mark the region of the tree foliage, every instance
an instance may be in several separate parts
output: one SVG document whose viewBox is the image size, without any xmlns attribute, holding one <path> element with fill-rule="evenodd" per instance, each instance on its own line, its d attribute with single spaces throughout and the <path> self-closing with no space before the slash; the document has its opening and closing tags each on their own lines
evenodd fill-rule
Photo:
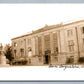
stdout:
<svg viewBox="0 0 84 84">
<path fill-rule="evenodd" d="M 11 63 L 12 60 L 14 59 L 12 53 L 12 49 L 10 45 L 11 44 L 6 44 L 4 48 L 4 53 L 6 57 L 9 61 Z"/>
</svg>

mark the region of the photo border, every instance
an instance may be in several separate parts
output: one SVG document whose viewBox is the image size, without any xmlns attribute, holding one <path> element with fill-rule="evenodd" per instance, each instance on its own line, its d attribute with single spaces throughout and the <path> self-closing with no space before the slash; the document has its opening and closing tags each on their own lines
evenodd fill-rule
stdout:
<svg viewBox="0 0 84 84">
<path fill-rule="evenodd" d="M 84 0 L 0 0 L 0 3 L 17 3 L 15 4 L 20 3 L 73 3 L 71 4 L 76 3 L 84 3 Z"/>
<path fill-rule="evenodd" d="M 35 3 L 33 4 L 37 3 L 40 4 L 38 3 L 42 3 L 47 4 L 45 3 L 49 4 L 48 3 L 50 4 L 54 3 L 57 4 L 57 3 L 62 4 L 63 3 L 68 4 L 72 3 L 70 4 L 76 3 L 81 4 L 79 3 L 84 4 L 84 0 L 0 0 L 0 4 L 5 4 L 5 3 L 9 4 L 13 3 L 14 4 L 19 4 L 17 3 L 22 4 L 26 3 L 24 4 L 31 3 Z M 78 83 L 83 82 L 84 84 L 84 79 L 83 81 L 77 80 L 66 80 L 62 81 L 64 80 L 56 81 L 58 80 L 54 81 L 50 81 L 52 80 L 48 81 L 47 80 L 45 81 L 46 80 L 42 81 L 43 80 L 37 81 L 39 80 L 33 81 L 34 80 L 30 81 L 29 80 L 27 81 L 22 80 L 22 81 L 17 80 L 19 81 L 15 80 L 17 81 L 10 80 L 12 81 L 7 80 L 9 81 L 5 80 L 4 81 L 0 81 L 0 84 L 2 82 L 6 82 L 4 83 L 8 84 L 10 81 L 11 83 L 12 84 L 12 82 L 17 83 L 15 82 L 21 83 L 19 82 L 23 82 L 23 84 L 26 82 L 52 82 L 50 83 L 57 82 L 55 83 L 60 82 L 64 82 L 62 83 L 67 82 L 67 84 L 68 84 L 69 81 L 69 83 L 76 82 L 80 82 Z"/>
</svg>

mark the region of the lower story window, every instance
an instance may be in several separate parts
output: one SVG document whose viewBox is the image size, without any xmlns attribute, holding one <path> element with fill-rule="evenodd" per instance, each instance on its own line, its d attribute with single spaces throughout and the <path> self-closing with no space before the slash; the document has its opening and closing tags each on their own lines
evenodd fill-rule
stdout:
<svg viewBox="0 0 84 84">
<path fill-rule="evenodd" d="M 22 49 L 20 50 L 21 54 L 21 57 L 25 56 L 24 55 L 24 49 Z"/>
<path fill-rule="evenodd" d="M 58 61 L 58 57 L 55 56 L 55 60 Z"/>
<path fill-rule="evenodd" d="M 74 63 L 74 56 L 69 56 L 71 57 L 67 58 L 67 63 Z"/>
<path fill-rule="evenodd" d="M 31 59 L 29 59 L 29 64 L 31 64 Z"/>
<path fill-rule="evenodd" d="M 41 57 L 39 57 L 39 62 L 41 62 Z"/>
<path fill-rule="evenodd" d="M 74 51 L 74 44 L 73 40 L 69 40 L 71 41 L 68 41 L 69 50 L 70 52 Z"/>
</svg>

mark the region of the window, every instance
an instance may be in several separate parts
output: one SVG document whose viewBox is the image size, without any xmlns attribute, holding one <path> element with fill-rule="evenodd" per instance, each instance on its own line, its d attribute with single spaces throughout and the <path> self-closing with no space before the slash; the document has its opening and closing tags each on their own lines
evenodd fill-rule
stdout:
<svg viewBox="0 0 84 84">
<path fill-rule="evenodd" d="M 83 39 L 83 46 L 84 44 L 84 37 Z"/>
<path fill-rule="evenodd" d="M 28 39 L 28 45 L 31 45 L 31 39 Z"/>
<path fill-rule="evenodd" d="M 58 54 L 58 47 L 56 47 L 56 51 Z"/>
<path fill-rule="evenodd" d="M 70 56 L 69 59 L 68 57 L 66 62 L 69 64 L 70 63 L 74 63 L 74 56 Z"/>
<path fill-rule="evenodd" d="M 69 40 L 71 41 L 68 41 L 69 50 L 70 52 L 74 51 L 74 44 L 73 40 Z"/>
<path fill-rule="evenodd" d="M 33 50 L 31 48 L 31 47 L 28 47 L 28 52 Z"/>
<path fill-rule="evenodd" d="M 46 50 L 50 50 L 50 33 L 49 35 L 45 35 L 44 39 L 45 49 Z"/>
<path fill-rule="evenodd" d="M 14 47 L 18 46 L 17 45 L 16 41 L 14 44 Z"/>
<path fill-rule="evenodd" d="M 24 55 L 24 49 L 20 49 L 21 55 L 22 58 Z"/>
<path fill-rule="evenodd" d="M 82 34 L 84 34 L 84 27 L 82 27 Z"/>
<path fill-rule="evenodd" d="M 84 50 L 84 37 L 83 39 L 83 44 L 82 45 Z"/>
<path fill-rule="evenodd" d="M 71 30 L 67 30 L 67 34 L 69 38 L 70 37 L 73 35 L 72 28 Z"/>
<path fill-rule="evenodd" d="M 41 62 L 42 61 L 40 56 L 39 58 L 39 62 Z"/>
<path fill-rule="evenodd" d="M 53 35 L 53 39 L 54 49 L 54 53 L 57 54 L 58 52 L 58 44 L 57 33 L 54 33 Z"/>
<path fill-rule="evenodd" d="M 56 57 L 54 57 L 56 61 L 58 61 L 58 57 L 54 56 Z"/>
<path fill-rule="evenodd" d="M 29 59 L 29 64 L 31 64 L 31 59 Z"/>
</svg>

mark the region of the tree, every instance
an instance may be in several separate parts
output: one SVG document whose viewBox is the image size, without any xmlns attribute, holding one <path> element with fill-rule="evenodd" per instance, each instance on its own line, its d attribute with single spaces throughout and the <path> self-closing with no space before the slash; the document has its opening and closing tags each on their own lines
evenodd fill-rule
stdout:
<svg viewBox="0 0 84 84">
<path fill-rule="evenodd" d="M 6 57 L 9 61 L 10 65 L 11 64 L 13 59 L 14 59 L 12 52 L 12 48 L 11 48 L 10 44 L 6 44 L 6 46 L 4 48 L 4 53 Z"/>
</svg>

